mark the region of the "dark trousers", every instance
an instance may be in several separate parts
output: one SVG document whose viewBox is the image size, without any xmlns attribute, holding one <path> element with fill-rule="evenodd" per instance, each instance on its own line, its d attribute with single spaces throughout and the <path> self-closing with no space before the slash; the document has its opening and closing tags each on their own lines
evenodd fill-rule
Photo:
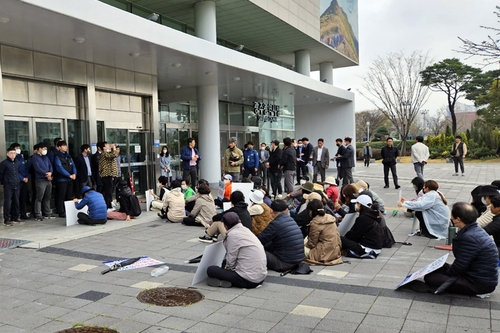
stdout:
<svg viewBox="0 0 500 333">
<path fill-rule="evenodd" d="M 17 220 L 19 217 L 19 195 L 20 191 L 19 186 L 15 187 L 7 185 L 4 185 L 4 208 L 3 212 L 4 216 L 4 221 L 6 222 L 10 220 Z M 11 214 L 12 211 L 12 216 Z"/>
<path fill-rule="evenodd" d="M 418 219 L 420 228 L 421 235 L 422 235 L 428 238 L 435 239 L 436 239 L 436 237 L 430 234 L 425 224 L 422 212 L 420 211 L 415 211 L 415 217 Z"/>
<path fill-rule="evenodd" d="M 352 168 L 342 168 L 342 178 L 343 180 L 342 185 L 344 186 L 349 184 L 354 183 L 352 173 Z"/>
<path fill-rule="evenodd" d="M 340 186 L 341 182 L 340 181 L 343 177 L 342 168 L 339 166 L 337 166 L 337 182 Z"/>
<path fill-rule="evenodd" d="M 274 196 L 279 195 L 277 194 L 281 195 L 283 191 L 282 189 L 281 180 L 282 175 L 281 171 L 269 171 L 269 176 L 271 184 L 272 194 Z"/>
<path fill-rule="evenodd" d="M 193 209 L 196 202 L 197 201 L 191 201 L 185 204 L 185 210 L 188 210 L 186 211 L 191 212 Z"/>
<path fill-rule="evenodd" d="M 59 215 L 61 215 L 65 214 L 65 209 L 64 202 L 67 201 L 72 200 L 73 192 L 73 181 L 71 180 L 72 181 L 62 182 L 58 182 L 56 186 L 56 187 L 55 199 L 56 209 Z"/>
<path fill-rule="evenodd" d="M 451 293 L 467 295 L 474 295 L 490 293 L 495 290 L 495 286 L 485 286 L 480 283 L 472 281 L 462 276 L 460 276 L 455 282 L 448 287 L 445 291 Z M 451 267 L 447 262 L 441 268 L 424 276 L 425 283 L 429 285 L 437 288 L 438 287 L 450 278 L 450 276 L 446 275 L 446 271 Z"/>
<path fill-rule="evenodd" d="M 370 157 L 369 155 L 365 155 L 364 158 L 364 166 L 369 167 L 370 161 Z"/>
<path fill-rule="evenodd" d="M 190 183 L 192 188 L 194 189 L 197 184 L 197 167 L 195 166 L 191 166 L 189 170 L 184 169 L 182 178 L 187 181 L 189 176 L 190 179 Z"/>
<path fill-rule="evenodd" d="M 320 162 L 319 161 L 314 165 L 314 169 L 313 182 L 317 182 L 317 178 L 318 174 L 319 174 L 321 178 L 321 182 L 324 182 L 325 180 L 325 173 L 326 169 L 322 167 Z"/>
<path fill-rule="evenodd" d="M 28 184 L 24 182 L 20 182 L 19 189 L 20 189 L 19 198 L 19 211 L 20 217 L 25 220 L 28 216 L 27 215 L 28 210 L 27 208 L 30 201 L 29 195 Z"/>
<path fill-rule="evenodd" d="M 191 216 L 188 216 L 184 218 L 182 223 L 187 226 L 197 226 L 202 227 L 203 225 L 203 224 L 196 222 L 195 218 Z"/>
<path fill-rule="evenodd" d="M 282 261 L 276 256 L 272 253 L 268 251 L 265 251 L 266 255 L 267 263 L 267 268 L 278 272 L 283 272 L 293 268 L 296 264 L 287 263 Z"/>
<path fill-rule="evenodd" d="M 88 225 L 105 224 L 107 221 L 107 217 L 106 219 L 98 220 L 94 220 L 90 218 L 87 214 L 80 212 L 77 215 L 79 224 Z"/>
<path fill-rule="evenodd" d="M 384 178 L 385 186 L 389 186 L 389 177 L 388 179 L 389 174 L 389 170 L 391 171 L 395 187 L 396 186 L 398 186 L 398 178 L 395 164 L 391 165 L 384 164 Z"/>
<path fill-rule="evenodd" d="M 108 209 L 113 207 L 112 206 L 111 204 L 112 200 L 112 196 L 114 181 L 114 177 L 108 176 L 107 177 L 103 177 L 101 178 L 102 182 L 102 193 L 103 195 Z"/>
<path fill-rule="evenodd" d="M 362 255 L 366 253 L 366 252 L 362 246 L 358 243 L 354 241 L 350 240 L 343 236 L 341 236 L 341 241 L 342 249 L 345 249 L 350 250 L 356 253 L 361 256 Z"/>
<path fill-rule="evenodd" d="M 224 269 L 220 267 L 216 266 L 209 266 L 207 270 L 207 275 L 212 278 L 217 278 L 217 279 L 231 282 L 232 285 L 239 288 L 244 288 L 248 289 L 255 288 L 263 282 L 257 283 L 251 282 L 243 278 L 235 272 L 230 270 Z"/>
<path fill-rule="evenodd" d="M 93 187 L 92 176 L 88 176 L 86 181 L 84 182 L 78 182 L 78 192 L 77 194 L 78 198 L 82 198 L 81 192 L 83 188 L 83 187 L 88 186 L 92 188 Z"/>
<path fill-rule="evenodd" d="M 453 158 L 455 169 L 455 173 L 458 173 L 458 166 L 460 165 L 461 172 L 463 175 L 464 171 L 464 165 L 462 156 L 458 156 L 453 157 Z"/>
<path fill-rule="evenodd" d="M 257 175 L 257 171 L 255 171 L 255 167 L 248 167 L 250 168 L 245 168 L 243 171 L 243 176 L 244 178 L 248 178 L 249 175 L 255 176 Z"/>
<path fill-rule="evenodd" d="M 259 164 L 259 175 L 262 179 L 262 185 L 265 186 L 267 182 L 268 176 L 268 170 L 266 166 L 265 162 L 263 162 Z M 234 182 L 234 177 L 233 180 Z"/>
<path fill-rule="evenodd" d="M 307 166 L 305 162 L 301 161 L 297 161 L 296 174 L 297 183 L 300 183 L 300 179 L 303 178 L 308 177 L 308 175 Z M 302 173 L 302 177 L 301 175 Z"/>
<path fill-rule="evenodd" d="M 215 206 L 220 207 L 222 210 L 223 206 L 224 201 L 225 202 L 229 202 L 230 201 L 226 198 L 224 198 L 221 200 L 218 198 L 217 197 L 214 201 Z M 190 211 L 193 209 L 191 208 L 192 209 L 188 211 Z M 194 205 L 193 206 L 194 208 Z M 187 208 L 186 209 L 187 211 Z"/>
</svg>

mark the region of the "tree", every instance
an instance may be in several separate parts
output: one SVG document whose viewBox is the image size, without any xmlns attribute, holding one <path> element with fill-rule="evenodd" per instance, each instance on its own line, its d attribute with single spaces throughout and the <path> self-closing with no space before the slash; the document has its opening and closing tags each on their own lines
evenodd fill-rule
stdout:
<svg viewBox="0 0 500 333">
<path fill-rule="evenodd" d="M 446 126 L 447 121 L 445 116 L 446 112 L 444 107 L 440 108 L 435 116 L 430 116 L 426 122 L 428 128 L 432 134 L 433 136 L 437 136 L 441 133 L 442 133 Z"/>
<path fill-rule="evenodd" d="M 492 71 L 487 71 L 479 74 L 475 76 L 475 77 L 470 83 L 465 86 L 466 95 L 466 99 L 470 100 L 475 102 L 475 106 L 481 106 L 476 103 L 476 100 L 489 93 L 490 88 L 492 87 L 492 83 L 496 80 L 500 78 L 500 70 L 490 70 Z"/>
<path fill-rule="evenodd" d="M 386 136 L 385 137 L 389 136 L 389 131 L 385 126 L 381 126 L 377 128 L 376 127 L 375 133 L 374 131 L 373 137 L 375 141 L 380 141 L 382 136 Z"/>
<path fill-rule="evenodd" d="M 367 75 L 363 77 L 364 81 L 363 87 L 365 91 L 359 92 L 365 97 L 374 105 L 383 112 L 393 125 L 403 141 L 401 150 L 404 155 L 406 152 L 406 143 L 409 130 L 411 124 L 415 119 L 423 105 L 427 100 L 429 96 L 429 89 L 419 84 L 420 80 L 420 72 L 429 65 L 429 61 L 428 54 L 424 54 L 416 51 L 407 56 L 402 51 L 395 53 L 390 53 L 384 58 L 378 57 L 370 67 Z"/>
<path fill-rule="evenodd" d="M 356 127 L 356 138 L 365 138 L 368 134 L 367 122 L 369 122 L 370 133 L 370 137 L 374 137 L 373 136 L 374 131 L 381 126 L 388 125 L 388 121 L 384 113 L 379 110 L 375 109 L 376 110 L 368 110 L 355 113 Z M 370 140 L 370 138 L 367 139 Z"/>
<path fill-rule="evenodd" d="M 487 39 L 479 43 L 474 42 L 470 40 L 458 37 L 463 43 L 459 52 L 466 54 L 470 56 L 478 56 L 483 57 L 486 63 L 491 64 L 497 62 L 500 55 L 500 40 L 495 37 L 488 35 Z M 500 34 L 500 29 L 492 27 L 481 26 L 481 28 L 492 31 L 497 35 Z M 496 11 L 493 13 L 500 19 L 500 6 L 496 6 Z"/>
<path fill-rule="evenodd" d="M 477 114 L 483 118 L 488 127 L 500 127 L 500 79 L 496 79 L 492 84 L 487 94 L 478 97 L 475 102 L 477 106 L 486 106 L 478 110 Z"/>
<path fill-rule="evenodd" d="M 457 121 L 455 111 L 455 105 L 458 99 L 465 96 L 465 91 L 467 86 L 477 75 L 481 73 L 481 70 L 464 64 L 458 59 L 454 58 L 450 59 L 445 59 L 426 68 L 421 73 L 422 80 L 421 85 L 429 87 L 432 91 L 443 92 L 447 95 L 448 106 L 452 121 L 452 132 L 455 136 L 457 128 Z"/>
</svg>

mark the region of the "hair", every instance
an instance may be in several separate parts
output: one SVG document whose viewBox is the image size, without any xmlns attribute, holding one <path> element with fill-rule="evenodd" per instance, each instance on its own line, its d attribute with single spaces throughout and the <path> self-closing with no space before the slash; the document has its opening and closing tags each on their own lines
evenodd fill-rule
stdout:
<svg viewBox="0 0 500 333">
<path fill-rule="evenodd" d="M 471 204 L 464 202 L 457 202 L 452 206 L 451 215 L 452 217 L 456 218 L 460 218 L 461 220 L 464 224 L 470 224 L 476 221 L 478 217 L 478 215 L 477 211 Z"/>
<path fill-rule="evenodd" d="M 101 141 L 103 142 L 98 142 L 97 145 L 101 150 L 104 150 L 105 146 L 107 143 L 106 141 Z"/>
<path fill-rule="evenodd" d="M 279 199 L 274 201 L 273 201 L 270 208 L 275 212 L 281 213 L 282 212 L 286 211 L 286 210 L 288 207 L 287 203 L 283 200 Z"/>
<path fill-rule="evenodd" d="M 360 187 L 354 184 L 348 184 L 343 187 L 341 193 L 341 197 L 343 201 L 343 203 L 347 204 L 351 203 L 351 200 L 355 198 L 355 196 L 359 194 Z"/>
<path fill-rule="evenodd" d="M 340 138 L 338 138 L 337 137 L 336 142 L 338 142 L 342 143 L 344 141 Z"/>
<path fill-rule="evenodd" d="M 426 187 L 431 190 L 437 191 L 437 193 L 439 194 L 444 204 L 447 205 L 447 201 L 442 193 L 438 191 L 439 186 L 438 183 L 433 180 L 429 180 L 424 183 L 424 187 Z"/>
<path fill-rule="evenodd" d="M 197 185 L 198 187 L 202 185 L 206 185 L 209 186 L 209 182 L 208 181 L 204 179 L 199 179 Z"/>
<path fill-rule="evenodd" d="M 498 195 L 496 196 L 490 197 L 490 201 L 492 206 L 496 208 L 500 207 L 500 195 Z"/>
<path fill-rule="evenodd" d="M 290 138 L 288 137 L 287 137 L 283 139 L 283 144 L 288 147 L 291 146 L 291 142 L 292 142 Z"/>
<path fill-rule="evenodd" d="M 416 141 L 419 142 L 423 142 L 424 140 L 423 136 L 420 136 L 420 135 L 416 137 Z"/>
<path fill-rule="evenodd" d="M 21 145 L 17 142 L 13 143 L 9 146 L 12 148 L 21 147 Z"/>
<path fill-rule="evenodd" d="M 457 139 L 458 139 L 462 140 L 462 136 L 458 135 L 454 137 Z"/>
<path fill-rule="evenodd" d="M 303 136 L 302 141 L 308 141 L 310 140 L 306 137 L 304 137 Z"/>
<path fill-rule="evenodd" d="M 265 196 L 269 196 L 269 192 L 266 186 L 261 186 L 260 190 L 264 192 L 264 196 L 267 197 Z"/>
<path fill-rule="evenodd" d="M 324 139 L 323 138 L 319 138 L 318 141 L 319 142 L 323 142 L 324 144 Z"/>
<path fill-rule="evenodd" d="M 293 138 L 291 139 L 292 143 L 295 143 L 297 141 Z"/>
<path fill-rule="evenodd" d="M 91 147 L 89 146 L 91 145 L 86 144 L 82 144 L 80 148 L 81 152 L 83 152 Z"/>
<path fill-rule="evenodd" d="M 261 142 L 260 145 L 262 146 L 263 145 L 267 147 L 267 144 L 265 142 Z"/>
<path fill-rule="evenodd" d="M 57 145 L 59 141 L 62 141 L 62 138 L 58 137 L 59 138 L 55 138 L 53 141 L 54 146 L 59 146 Z"/>
<path fill-rule="evenodd" d="M 245 197 L 242 191 L 237 190 L 233 192 L 232 192 L 230 196 L 230 202 L 234 205 L 235 205 L 240 202 L 245 202 Z"/>
<path fill-rule="evenodd" d="M 280 142 L 280 141 L 276 139 L 272 141 L 271 144 L 274 144 L 275 146 L 279 146 Z"/>
<path fill-rule="evenodd" d="M 15 148 L 11 146 L 7 149 L 7 152 L 14 151 L 15 151 Z"/>
<path fill-rule="evenodd" d="M 352 138 L 348 137 L 346 137 L 345 136 L 344 141 L 347 142 L 351 143 L 352 142 Z"/>
<path fill-rule="evenodd" d="M 252 182 L 248 177 L 244 177 L 241 179 L 241 183 L 252 183 Z"/>
<path fill-rule="evenodd" d="M 387 137 L 386 141 L 390 140 L 394 140 L 393 139 L 392 137 Z"/>
<path fill-rule="evenodd" d="M 160 154 L 161 157 L 169 157 L 168 145 L 167 147 L 166 145 L 162 147 Z M 167 151 L 164 155 L 163 150 L 166 149 L 167 149 Z"/>
<path fill-rule="evenodd" d="M 47 148 L 47 144 L 45 142 L 41 142 L 36 145 L 38 145 L 37 149 L 40 149 Z"/>
<path fill-rule="evenodd" d="M 187 141 L 188 146 L 193 140 L 194 142 L 194 139 L 192 138 L 188 138 Z"/>
<path fill-rule="evenodd" d="M 324 206 L 322 202 L 319 200 L 315 199 L 308 202 L 310 203 L 307 204 L 307 208 L 310 213 L 311 211 L 311 217 L 313 218 L 319 215 L 320 216 L 324 216 L 325 214 Z"/>
<path fill-rule="evenodd" d="M 168 178 L 165 176 L 161 176 L 158 178 L 158 182 L 163 185 L 166 185 L 168 181 Z"/>
<path fill-rule="evenodd" d="M 254 146 L 254 142 L 253 141 L 249 141 L 248 140 L 247 145 L 251 145 Z"/>
<path fill-rule="evenodd" d="M 495 186 L 500 189 L 500 180 L 496 180 L 492 182 L 491 185 Z"/>
<path fill-rule="evenodd" d="M 412 179 L 411 183 L 418 187 L 415 190 L 417 195 L 423 189 L 425 181 L 421 178 L 420 177 L 416 177 Z"/>
<path fill-rule="evenodd" d="M 198 189 L 198 193 L 203 194 L 210 194 L 211 192 L 210 188 L 207 186 L 203 184 L 204 185 L 199 186 Z"/>
<path fill-rule="evenodd" d="M 185 182 L 187 186 L 188 186 L 192 185 L 190 183 L 190 179 L 188 178 L 184 179 L 182 179 L 181 183 L 182 185 L 182 182 Z"/>
<path fill-rule="evenodd" d="M 67 146 L 67 143 L 63 140 L 61 140 L 57 142 L 57 147 L 66 146 Z"/>
<path fill-rule="evenodd" d="M 38 150 L 39 148 L 39 143 L 38 143 L 33 146 L 33 150 Z"/>
<path fill-rule="evenodd" d="M 173 180 L 175 181 L 172 181 L 171 186 L 172 189 L 179 188 L 181 187 L 181 182 L 177 180 Z"/>
<path fill-rule="evenodd" d="M 302 139 L 298 139 L 297 142 L 302 142 Z"/>
</svg>

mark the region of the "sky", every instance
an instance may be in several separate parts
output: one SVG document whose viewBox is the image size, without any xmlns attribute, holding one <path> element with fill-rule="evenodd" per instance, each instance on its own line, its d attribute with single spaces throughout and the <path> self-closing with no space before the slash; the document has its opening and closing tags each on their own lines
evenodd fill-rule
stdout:
<svg viewBox="0 0 500 333">
<path fill-rule="evenodd" d="M 454 51 L 459 49 L 462 44 L 458 36 L 477 42 L 483 42 L 491 32 L 479 26 L 487 26 L 500 27 L 499 19 L 494 13 L 496 5 L 500 5 L 500 1 L 489 0 L 358 0 L 360 60 L 359 66 L 339 69 L 334 69 L 333 73 L 335 86 L 346 89 L 351 88 L 355 95 L 356 112 L 375 108 L 370 102 L 358 92 L 364 90 L 362 76 L 366 75 L 372 62 L 379 57 L 384 57 L 390 52 L 404 51 L 406 55 L 416 50 L 424 52 L 428 51 L 433 63 L 452 57 L 458 58 L 463 62 L 473 66 L 484 67 L 483 58 L 476 57 L 466 60 L 467 55 Z M 438 110 L 447 104 L 445 93 L 433 93 L 422 109 L 428 109 L 430 114 L 436 114 Z M 463 98 L 458 101 L 469 105 L 474 103 Z M 496 69 L 497 65 L 490 65 L 486 70 Z M 319 78 L 319 72 L 314 72 L 311 76 Z"/>
</svg>

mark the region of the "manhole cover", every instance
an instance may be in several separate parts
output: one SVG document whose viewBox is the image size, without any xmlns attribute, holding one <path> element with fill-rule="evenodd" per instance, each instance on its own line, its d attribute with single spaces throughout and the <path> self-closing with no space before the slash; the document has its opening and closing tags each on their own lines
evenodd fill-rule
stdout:
<svg viewBox="0 0 500 333">
<path fill-rule="evenodd" d="M 78 326 L 80 327 L 76 327 L 59 331 L 55 333 L 118 333 L 118 331 L 112 329 L 106 328 L 97 327 L 83 326 Z"/>
<path fill-rule="evenodd" d="M 150 304 L 169 307 L 178 306 L 185 306 L 193 304 L 198 302 L 204 299 L 204 295 L 199 292 L 194 290 L 188 289 L 169 287 L 165 287 L 161 288 L 157 288 L 141 291 L 137 297 L 140 302 Z"/>
</svg>

